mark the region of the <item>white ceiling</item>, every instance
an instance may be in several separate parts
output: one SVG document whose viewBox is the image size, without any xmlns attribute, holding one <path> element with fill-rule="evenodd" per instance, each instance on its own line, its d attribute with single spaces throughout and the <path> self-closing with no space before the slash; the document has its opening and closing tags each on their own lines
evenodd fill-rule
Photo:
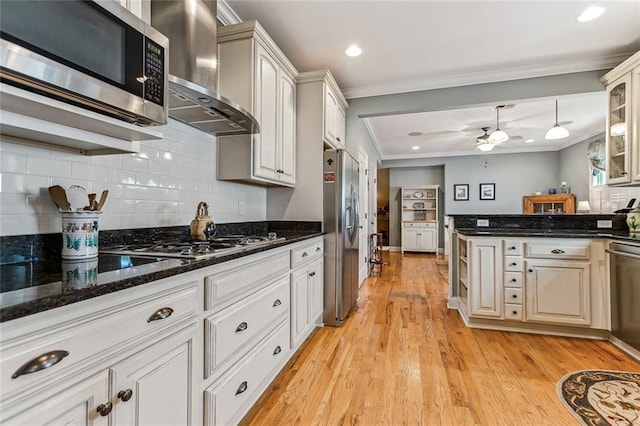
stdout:
<svg viewBox="0 0 640 426">
<path fill-rule="evenodd" d="M 300 72 L 329 68 L 346 97 L 353 98 L 610 68 L 618 64 L 640 49 L 640 1 L 598 1 L 607 8 L 603 16 L 591 22 L 578 23 L 575 18 L 592 1 L 485 1 L 323 0 L 225 0 L 242 21 L 257 18 Z M 454 110 L 366 118 L 366 125 L 385 159 L 476 154 L 474 137 L 482 135 L 481 126 L 495 127 L 494 103 Z M 571 136 L 554 144 L 544 140 L 544 134 L 554 122 L 554 98 L 532 101 L 504 100 L 516 106 L 501 112 L 501 128 L 516 137 L 490 152 L 497 153 L 560 149 L 604 131 L 605 93 L 559 97 L 559 121 L 565 121 Z M 343 51 L 352 43 L 357 43 L 364 51 L 358 58 L 348 58 Z M 424 135 L 411 138 L 407 133 L 418 131 Z M 523 143 L 528 138 L 536 139 L 534 143 Z M 410 150 L 413 145 L 421 146 L 418 151 Z"/>
</svg>

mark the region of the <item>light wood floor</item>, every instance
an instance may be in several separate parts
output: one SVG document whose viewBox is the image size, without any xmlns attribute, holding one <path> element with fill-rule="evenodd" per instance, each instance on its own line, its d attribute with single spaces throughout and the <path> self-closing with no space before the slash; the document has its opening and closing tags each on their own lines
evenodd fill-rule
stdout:
<svg viewBox="0 0 640 426">
<path fill-rule="evenodd" d="M 599 369 L 640 371 L 640 364 L 607 342 L 581 339 L 470 329 L 465 327 L 456 311 L 446 309 L 446 284 L 436 265 L 434 255 L 390 253 L 390 263 L 379 277 L 370 277 L 361 288 L 357 307 L 341 328 L 324 327 L 318 330 L 306 343 L 293 362 L 284 370 L 243 423 L 254 425 L 567 425 L 578 424 L 561 404 L 556 395 L 556 383 L 564 374 L 581 369 Z"/>
</svg>

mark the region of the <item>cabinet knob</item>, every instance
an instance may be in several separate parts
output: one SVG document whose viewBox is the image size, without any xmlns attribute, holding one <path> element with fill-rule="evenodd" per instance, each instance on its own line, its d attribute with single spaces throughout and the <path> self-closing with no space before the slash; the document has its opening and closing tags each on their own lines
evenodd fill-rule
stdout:
<svg viewBox="0 0 640 426">
<path fill-rule="evenodd" d="M 529 270 L 527 271 L 531 273 L 534 272 L 533 268 L 529 268 L 531 269 L 527 269 Z"/>
<path fill-rule="evenodd" d="M 509 265 L 512 266 L 517 266 L 517 263 L 515 262 L 513 262 Z"/>
<path fill-rule="evenodd" d="M 336 138 L 338 142 L 339 142 L 342 140 L 338 137 Z"/>
<path fill-rule="evenodd" d="M 307 257 L 308 255 L 308 254 L 306 251 L 302 253 L 301 257 Z"/>
<path fill-rule="evenodd" d="M 511 250 L 515 250 L 517 248 L 515 246 L 511 246 L 507 249 Z"/>
<path fill-rule="evenodd" d="M 69 355 L 69 351 L 60 350 L 56 350 L 41 355 L 27 362 L 12 374 L 12 379 L 15 379 L 21 375 L 28 374 L 49 368 L 60 362 L 64 358 Z"/>
<path fill-rule="evenodd" d="M 310 276 L 312 277 L 316 275 L 316 272 L 314 271 L 312 272 L 310 272 L 309 275 Z"/>
<path fill-rule="evenodd" d="M 280 299 L 276 299 L 273 304 L 272 307 L 276 307 L 281 305 L 282 303 Z"/>
<path fill-rule="evenodd" d="M 512 310 L 512 314 L 514 315 L 517 315 L 518 312 L 514 310 L 513 312 Z"/>
<path fill-rule="evenodd" d="M 515 293 L 514 295 L 513 293 L 512 298 L 516 299 L 518 297 Z"/>
<path fill-rule="evenodd" d="M 322 248 L 320 247 L 316 247 L 316 250 L 314 251 L 318 252 L 322 251 Z"/>
<path fill-rule="evenodd" d="M 113 406 L 112 403 L 108 402 L 99 405 L 96 410 L 102 417 L 109 415 L 112 410 Z"/>
<path fill-rule="evenodd" d="M 515 282 L 513 283 L 517 282 L 517 279 L 513 278 L 512 277 L 511 282 Z"/>
<path fill-rule="evenodd" d="M 282 350 L 280 345 L 278 345 L 274 350 L 273 355 L 278 355 Z"/>
<path fill-rule="evenodd" d="M 132 389 L 127 389 L 125 390 L 121 390 L 116 396 L 124 402 L 125 402 L 130 400 L 133 394 L 133 393 Z"/>
<path fill-rule="evenodd" d="M 173 314 L 174 310 L 169 307 L 165 307 L 158 310 L 150 316 L 147 320 L 148 323 L 154 321 L 161 320 L 169 317 Z"/>
<path fill-rule="evenodd" d="M 248 326 L 247 322 L 242 322 L 237 326 L 236 331 L 236 333 L 244 331 L 248 328 Z"/>
<path fill-rule="evenodd" d="M 247 381 L 243 381 L 238 388 L 235 394 L 236 395 L 238 395 L 245 392 L 247 390 L 248 386 L 248 385 Z"/>
</svg>

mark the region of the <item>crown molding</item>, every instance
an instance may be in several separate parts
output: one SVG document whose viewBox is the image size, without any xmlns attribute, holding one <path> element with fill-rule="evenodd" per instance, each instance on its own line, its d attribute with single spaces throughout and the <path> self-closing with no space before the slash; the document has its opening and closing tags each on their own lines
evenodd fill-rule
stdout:
<svg viewBox="0 0 640 426">
<path fill-rule="evenodd" d="M 217 0 L 217 20 L 221 22 L 225 26 L 241 23 L 242 21 L 232 8 L 227 4 L 225 0 Z"/>
</svg>

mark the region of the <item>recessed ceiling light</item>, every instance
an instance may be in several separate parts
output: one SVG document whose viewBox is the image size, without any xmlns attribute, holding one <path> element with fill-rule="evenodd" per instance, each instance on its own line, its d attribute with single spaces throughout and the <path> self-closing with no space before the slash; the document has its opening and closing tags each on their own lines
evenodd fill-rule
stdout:
<svg viewBox="0 0 640 426">
<path fill-rule="evenodd" d="M 417 146 L 414 146 L 413 145 L 412 150 L 417 150 L 421 147 Z"/>
<path fill-rule="evenodd" d="M 526 138 L 525 143 L 530 143 L 535 142 L 535 139 L 527 139 Z"/>
<path fill-rule="evenodd" d="M 345 50 L 345 54 L 350 57 L 355 57 L 359 56 L 362 52 L 361 48 L 354 44 L 350 46 Z"/>
<path fill-rule="evenodd" d="M 409 133 L 408 132 L 408 136 L 419 136 L 423 134 L 422 132 L 417 131 L 413 131 Z"/>
<path fill-rule="evenodd" d="M 578 22 L 587 22 L 595 19 L 602 15 L 605 12 L 606 8 L 599 6 L 591 6 L 587 8 L 576 18 Z"/>
</svg>

